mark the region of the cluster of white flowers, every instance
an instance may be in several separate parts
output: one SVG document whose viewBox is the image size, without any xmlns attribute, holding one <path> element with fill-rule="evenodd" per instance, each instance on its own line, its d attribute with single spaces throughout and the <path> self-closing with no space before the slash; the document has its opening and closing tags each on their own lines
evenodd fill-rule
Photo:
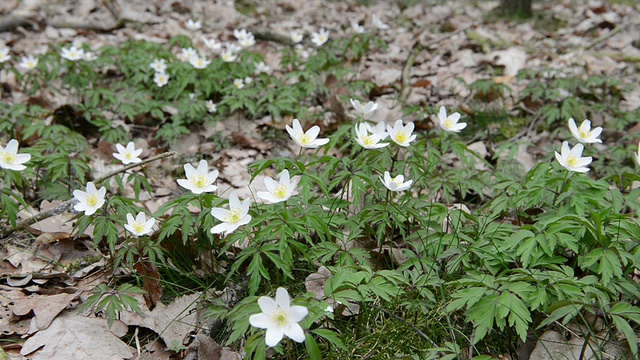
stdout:
<svg viewBox="0 0 640 360">
<path fill-rule="evenodd" d="M 79 61 L 77 60 L 92 61 L 98 58 L 94 53 L 89 51 L 85 52 L 81 47 L 76 45 L 73 45 L 68 48 L 62 48 L 60 56 L 65 59 L 71 61 Z"/>
<path fill-rule="evenodd" d="M 158 87 L 162 87 L 168 83 L 170 76 L 166 73 L 167 67 L 165 59 L 160 59 L 156 58 L 149 66 L 155 71 L 154 76 L 154 82 Z"/>
<path fill-rule="evenodd" d="M 572 148 L 569 147 L 568 141 L 564 141 L 561 147 L 561 153 L 555 152 L 555 156 L 560 165 L 570 171 L 585 173 L 589 171 L 588 165 L 593 161 L 592 157 L 581 157 L 585 146 L 582 144 L 591 143 L 602 143 L 602 139 L 598 139 L 603 130 L 601 126 L 591 130 L 591 121 L 586 118 L 578 128 L 574 119 L 570 117 L 568 124 L 571 133 L 579 143 Z"/>
</svg>

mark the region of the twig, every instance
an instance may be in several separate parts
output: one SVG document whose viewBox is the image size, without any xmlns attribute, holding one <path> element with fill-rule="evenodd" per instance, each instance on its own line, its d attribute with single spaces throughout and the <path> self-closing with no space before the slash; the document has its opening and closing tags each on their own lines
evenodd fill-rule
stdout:
<svg viewBox="0 0 640 360">
<path fill-rule="evenodd" d="M 64 202 L 53 208 L 35 215 L 16 224 L 16 228 L 6 227 L 0 231 L 0 240 L 4 239 L 15 232 L 23 229 L 28 226 L 40 221 L 59 214 L 70 212 L 73 206 L 78 201 L 74 198 Z M 122 173 L 133 168 L 139 167 L 151 162 L 176 155 L 178 153 L 174 151 L 170 152 L 166 152 L 150 158 L 138 163 L 128 165 L 122 168 L 107 174 L 94 180 L 94 183 L 97 185 L 110 178 L 120 173 Z"/>
<path fill-rule="evenodd" d="M 420 43 L 420 40 L 415 42 L 403 68 L 401 77 L 402 83 L 402 88 L 399 97 L 399 102 L 404 105 L 411 91 L 411 69 L 413 66 L 417 57 L 422 51 L 451 37 L 472 27 L 475 24 L 471 24 L 464 27 L 460 28 L 437 39 L 430 41 L 425 44 Z"/>
</svg>

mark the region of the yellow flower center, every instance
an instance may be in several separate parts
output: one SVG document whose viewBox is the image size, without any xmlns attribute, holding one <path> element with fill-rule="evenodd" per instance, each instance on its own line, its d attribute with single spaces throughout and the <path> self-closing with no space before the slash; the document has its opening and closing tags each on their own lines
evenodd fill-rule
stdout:
<svg viewBox="0 0 640 360">
<path fill-rule="evenodd" d="M 136 233 L 141 234 L 145 229 L 145 223 L 139 222 L 135 222 L 132 226 L 133 229 Z"/>
<path fill-rule="evenodd" d="M 224 221 L 230 223 L 237 223 L 240 219 L 240 215 L 242 214 L 241 210 L 230 210 L 229 213 L 229 215 L 223 218 Z"/>
<path fill-rule="evenodd" d="M 567 165 L 571 166 L 572 167 L 576 166 L 578 159 L 575 157 L 571 155 L 569 155 L 566 160 Z"/>
<path fill-rule="evenodd" d="M 279 198 L 283 198 L 286 196 L 287 192 L 288 189 L 286 185 L 282 184 L 279 184 L 276 188 L 271 191 L 271 194 Z"/>
<path fill-rule="evenodd" d="M 395 139 L 398 143 L 402 143 L 406 142 L 407 138 L 407 136 L 406 132 L 402 131 L 398 131 L 395 135 Z"/>
<path fill-rule="evenodd" d="M 391 182 L 395 184 L 396 184 L 397 187 L 400 187 L 402 185 L 402 181 L 397 177 L 395 177 L 391 179 Z"/>
<path fill-rule="evenodd" d="M 31 69 L 36 67 L 36 66 L 35 62 L 31 61 L 29 61 L 25 64 L 28 66 L 26 67 Z"/>
<path fill-rule="evenodd" d="M 0 158 L 2 158 L 3 162 L 9 164 L 10 164 L 14 163 L 16 158 L 16 154 L 14 154 L 7 152 L 4 152 L 0 153 Z"/>
<path fill-rule="evenodd" d="M 306 134 L 301 134 L 297 136 L 297 140 L 300 144 L 304 145 L 308 145 L 311 144 L 311 140 L 309 136 Z"/>
<path fill-rule="evenodd" d="M 584 131 L 580 129 L 578 131 L 579 136 L 583 139 L 587 138 L 589 137 L 589 133 Z"/>
<path fill-rule="evenodd" d="M 87 196 L 86 200 L 86 204 L 91 207 L 97 206 L 96 205 L 98 201 L 97 196 L 92 194 L 92 195 Z"/>
<path fill-rule="evenodd" d="M 454 124 L 454 123 L 451 119 L 447 118 L 443 123 L 443 124 L 445 127 L 450 129 Z"/>
<path fill-rule="evenodd" d="M 204 176 L 200 175 L 194 175 L 190 180 L 192 184 L 196 187 L 204 187 L 206 183 L 206 179 Z"/>
<path fill-rule="evenodd" d="M 317 36 L 319 37 L 317 38 L 320 43 L 322 43 L 326 42 L 327 38 L 323 35 L 319 35 L 321 36 Z"/>
<path fill-rule="evenodd" d="M 272 314 L 271 318 L 272 320 L 276 325 L 280 327 L 284 326 L 289 323 L 287 316 L 287 314 L 282 310 L 278 309 Z"/>
<path fill-rule="evenodd" d="M 133 158 L 132 153 L 130 152 L 125 152 L 123 155 L 124 158 L 129 160 Z"/>
<path fill-rule="evenodd" d="M 372 146 L 376 144 L 377 143 L 375 139 L 370 135 L 364 135 L 360 137 L 361 142 L 366 146 Z"/>
</svg>

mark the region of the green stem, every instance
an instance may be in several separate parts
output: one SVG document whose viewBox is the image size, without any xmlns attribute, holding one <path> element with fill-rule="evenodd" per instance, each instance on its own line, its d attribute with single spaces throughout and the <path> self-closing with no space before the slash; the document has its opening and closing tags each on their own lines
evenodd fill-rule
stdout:
<svg viewBox="0 0 640 360">
<path fill-rule="evenodd" d="M 558 192 L 556 192 L 553 202 L 554 206 L 558 205 L 557 204 L 556 202 L 560 194 L 566 191 L 567 189 L 568 182 L 568 178 L 571 172 L 569 171 L 567 171 L 564 178 L 563 183 Z"/>
</svg>

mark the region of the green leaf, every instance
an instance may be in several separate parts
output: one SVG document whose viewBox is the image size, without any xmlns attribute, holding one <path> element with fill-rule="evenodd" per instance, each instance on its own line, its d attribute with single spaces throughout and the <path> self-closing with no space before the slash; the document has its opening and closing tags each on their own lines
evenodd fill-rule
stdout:
<svg viewBox="0 0 640 360">
<path fill-rule="evenodd" d="M 311 332 L 321 337 L 330 342 L 335 346 L 347 352 L 347 348 L 334 331 L 327 329 L 315 329 L 310 331 Z"/>
<path fill-rule="evenodd" d="M 311 334 L 307 333 L 305 337 L 305 346 L 310 359 L 313 360 L 320 360 L 323 358 L 319 348 L 315 340 Z"/>
</svg>

